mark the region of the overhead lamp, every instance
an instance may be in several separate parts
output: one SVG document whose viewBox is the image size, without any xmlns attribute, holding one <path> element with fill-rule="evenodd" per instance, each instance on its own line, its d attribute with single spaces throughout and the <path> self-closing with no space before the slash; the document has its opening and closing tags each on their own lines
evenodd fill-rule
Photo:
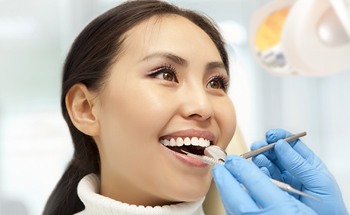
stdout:
<svg viewBox="0 0 350 215">
<path fill-rule="evenodd" d="M 255 58 L 262 67 L 269 72 L 275 75 L 292 75 L 321 76 L 330 75 L 341 71 L 350 70 L 350 0 L 273 0 L 254 11 L 251 21 L 249 36 L 250 47 Z"/>
</svg>

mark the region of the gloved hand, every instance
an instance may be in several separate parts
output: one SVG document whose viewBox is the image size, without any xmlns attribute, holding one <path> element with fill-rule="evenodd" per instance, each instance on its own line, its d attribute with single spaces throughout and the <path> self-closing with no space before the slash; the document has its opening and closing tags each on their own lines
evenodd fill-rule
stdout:
<svg viewBox="0 0 350 215">
<path fill-rule="evenodd" d="M 259 168 L 250 161 L 235 155 L 231 155 L 226 158 L 225 165 L 215 165 L 213 168 L 213 176 L 227 214 L 231 215 L 250 214 L 288 215 L 307 214 L 316 214 L 313 210 L 272 183 L 269 177 L 259 170 Z M 244 185 L 245 189 L 240 185 Z M 246 192 L 247 189 L 249 193 Z"/>
<path fill-rule="evenodd" d="M 293 187 L 320 199 L 320 201 L 316 201 L 312 199 L 301 196 L 294 196 L 299 200 L 312 209 L 318 214 L 348 214 L 342 198 L 340 190 L 334 178 L 320 159 L 300 140 L 296 140 L 288 143 L 282 139 L 293 134 L 281 129 L 275 129 L 267 132 L 266 135 L 266 142 L 262 141 L 252 145 L 251 149 L 254 150 L 270 143 L 278 141 L 273 150 L 268 151 L 253 158 L 253 162 L 264 172 L 269 176 L 275 179 L 289 184 Z"/>
</svg>

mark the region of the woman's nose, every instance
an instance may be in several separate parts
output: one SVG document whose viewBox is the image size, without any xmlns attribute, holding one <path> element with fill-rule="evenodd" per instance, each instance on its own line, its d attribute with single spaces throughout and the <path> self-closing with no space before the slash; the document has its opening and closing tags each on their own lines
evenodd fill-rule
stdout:
<svg viewBox="0 0 350 215">
<path fill-rule="evenodd" d="M 208 94 L 205 90 L 205 89 L 192 88 L 187 90 L 182 96 L 181 102 L 182 102 L 181 106 L 183 117 L 198 120 L 207 120 L 213 117 L 214 116 L 213 105 Z"/>
</svg>

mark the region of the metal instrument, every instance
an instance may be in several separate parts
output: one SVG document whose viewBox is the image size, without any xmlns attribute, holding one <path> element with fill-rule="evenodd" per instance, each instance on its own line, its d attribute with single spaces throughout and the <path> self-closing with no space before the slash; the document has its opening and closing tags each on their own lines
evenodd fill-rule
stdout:
<svg viewBox="0 0 350 215">
<path fill-rule="evenodd" d="M 180 150 L 183 152 L 188 156 L 199 159 L 208 164 L 213 165 L 220 164 L 224 164 L 227 155 L 224 149 L 220 148 L 221 147 L 214 145 L 212 145 L 205 148 L 204 153 L 206 155 L 199 155 L 188 152 L 184 150 Z M 298 190 L 292 187 L 288 184 L 272 179 L 271 178 L 272 183 L 273 183 L 280 188 L 288 192 L 293 193 L 300 195 L 317 200 L 319 200 L 319 199 L 315 197 Z M 260 148 L 259 149 L 248 152 L 241 155 L 240 156 L 246 159 L 262 153 L 273 148 L 275 146 L 276 142 Z M 306 132 L 303 132 L 296 134 L 286 138 L 284 140 L 288 142 L 299 138 L 306 135 Z"/>
</svg>

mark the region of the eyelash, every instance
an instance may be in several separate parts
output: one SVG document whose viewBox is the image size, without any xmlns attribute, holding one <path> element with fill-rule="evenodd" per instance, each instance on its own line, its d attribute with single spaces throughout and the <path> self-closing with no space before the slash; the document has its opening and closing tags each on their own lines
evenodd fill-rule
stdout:
<svg viewBox="0 0 350 215">
<path fill-rule="evenodd" d="M 176 70 L 175 69 L 172 65 L 168 64 L 164 64 L 164 65 L 154 70 L 153 71 L 151 74 L 149 74 L 150 77 L 155 78 L 159 75 L 163 74 L 164 75 L 166 72 L 171 74 L 172 75 L 174 80 L 167 80 L 163 77 L 164 80 L 169 81 L 173 81 L 178 83 Z"/>
<path fill-rule="evenodd" d="M 173 76 L 173 80 L 166 80 L 164 76 L 162 78 L 167 81 L 172 81 L 178 83 L 177 74 L 176 69 L 170 64 L 164 64 L 164 65 L 154 70 L 153 71 L 151 74 L 149 74 L 150 77 L 155 78 L 159 75 L 163 74 L 164 75 L 166 72 L 171 74 Z M 225 92 L 227 92 L 229 84 L 229 79 L 226 77 L 222 75 L 219 74 L 214 76 L 208 81 L 207 87 L 211 82 L 216 81 L 218 81 L 221 89 Z"/>
<path fill-rule="evenodd" d="M 222 75 L 216 75 L 210 79 L 208 83 L 208 85 L 213 81 L 218 81 L 220 85 L 220 88 L 225 92 L 227 92 L 229 85 L 229 79 L 226 77 Z"/>
</svg>

